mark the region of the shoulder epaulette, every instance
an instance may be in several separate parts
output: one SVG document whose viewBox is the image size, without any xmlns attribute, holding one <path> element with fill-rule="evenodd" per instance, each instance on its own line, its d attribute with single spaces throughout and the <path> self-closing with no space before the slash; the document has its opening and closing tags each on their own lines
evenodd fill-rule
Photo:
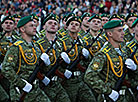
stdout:
<svg viewBox="0 0 138 102">
<path fill-rule="evenodd" d="M 39 44 L 41 44 L 46 41 L 42 38 L 43 39 L 40 39 L 36 42 Z"/>
<path fill-rule="evenodd" d="M 102 52 L 107 53 L 109 52 L 111 48 L 109 46 L 105 46 L 102 50 Z"/>
<path fill-rule="evenodd" d="M 19 40 L 15 42 L 14 45 L 17 46 L 23 43 L 23 41 Z"/>
<path fill-rule="evenodd" d="M 132 49 L 136 44 L 133 40 L 132 42 L 128 43 L 127 46 L 128 47 Z"/>
</svg>

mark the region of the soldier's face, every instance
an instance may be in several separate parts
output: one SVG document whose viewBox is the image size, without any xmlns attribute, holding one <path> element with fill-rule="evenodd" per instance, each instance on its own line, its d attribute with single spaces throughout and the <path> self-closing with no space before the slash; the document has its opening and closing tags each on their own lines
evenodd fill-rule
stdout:
<svg viewBox="0 0 138 102">
<path fill-rule="evenodd" d="M 49 20 L 45 23 L 44 28 L 45 30 L 52 33 L 56 33 L 58 29 L 58 22 L 54 20 Z"/>
<path fill-rule="evenodd" d="M 109 21 L 109 18 L 105 17 L 102 17 L 102 26 Z"/>
<path fill-rule="evenodd" d="M 120 43 L 124 41 L 124 34 L 125 34 L 123 30 L 123 27 L 115 27 L 117 28 L 113 28 L 112 37 L 112 39 L 116 42 Z"/>
<path fill-rule="evenodd" d="M 88 21 L 90 17 L 84 17 L 83 22 L 82 20 L 82 25 L 89 27 L 89 22 Z"/>
<path fill-rule="evenodd" d="M 14 22 L 11 20 L 4 20 L 6 21 L 2 24 L 2 28 L 6 31 L 10 32 L 13 31 L 14 27 Z"/>
<path fill-rule="evenodd" d="M 137 36 L 138 38 L 138 22 L 134 28 L 135 36 Z"/>
<path fill-rule="evenodd" d="M 28 22 L 24 27 L 24 31 L 28 36 L 32 36 L 36 35 L 36 24 L 32 21 Z"/>
<path fill-rule="evenodd" d="M 80 28 L 80 23 L 76 21 L 71 21 L 68 27 L 67 27 L 70 32 L 75 33 L 79 32 Z"/>
<path fill-rule="evenodd" d="M 94 31 L 99 31 L 100 30 L 102 25 L 101 24 L 101 20 L 99 19 L 95 19 L 95 18 L 91 20 L 90 25 L 90 29 L 92 29 Z"/>
<path fill-rule="evenodd" d="M 127 24 L 130 28 L 131 27 L 133 22 L 138 18 L 136 17 L 131 17 L 127 20 Z"/>
</svg>

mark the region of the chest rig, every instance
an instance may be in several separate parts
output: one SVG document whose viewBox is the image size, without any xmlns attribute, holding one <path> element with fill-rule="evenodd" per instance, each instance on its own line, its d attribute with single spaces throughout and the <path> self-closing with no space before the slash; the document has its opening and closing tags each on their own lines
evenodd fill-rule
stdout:
<svg viewBox="0 0 138 102">
<path fill-rule="evenodd" d="M 33 47 L 28 49 L 29 48 L 24 48 L 23 46 L 24 42 L 22 41 L 17 41 L 13 44 L 16 46 L 18 46 L 19 50 L 19 66 L 18 70 L 16 74 L 18 74 L 20 70 L 21 66 L 21 64 L 22 58 L 27 65 L 32 65 L 36 64 L 37 60 L 37 56 L 36 51 Z"/>
<path fill-rule="evenodd" d="M 112 71 L 116 77 L 120 78 L 123 74 L 123 59 L 119 54 L 118 58 L 116 54 L 115 55 L 110 52 L 112 52 L 110 47 L 108 45 L 106 46 L 102 49 L 102 52 L 106 55 L 107 59 L 107 70 L 106 79 L 106 83 L 108 80 L 108 76 L 110 68 L 111 68 Z M 115 56 L 112 56 L 113 55 Z"/>
</svg>

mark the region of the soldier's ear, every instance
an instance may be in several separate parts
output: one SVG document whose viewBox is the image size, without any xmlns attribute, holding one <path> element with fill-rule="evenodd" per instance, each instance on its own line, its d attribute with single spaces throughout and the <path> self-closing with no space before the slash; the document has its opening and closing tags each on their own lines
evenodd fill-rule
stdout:
<svg viewBox="0 0 138 102">
<path fill-rule="evenodd" d="M 24 26 L 23 28 L 22 26 L 20 29 L 21 32 L 24 32 L 25 30 Z"/>
<path fill-rule="evenodd" d="M 112 32 L 107 32 L 107 34 L 109 37 L 113 35 Z"/>
</svg>

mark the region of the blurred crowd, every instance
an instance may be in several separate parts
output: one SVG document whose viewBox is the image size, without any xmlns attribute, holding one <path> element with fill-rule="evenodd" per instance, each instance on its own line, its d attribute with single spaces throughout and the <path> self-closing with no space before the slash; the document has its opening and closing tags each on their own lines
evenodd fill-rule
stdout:
<svg viewBox="0 0 138 102">
<path fill-rule="evenodd" d="M 34 13 L 39 17 L 45 17 L 48 13 L 52 13 L 57 14 L 61 20 L 63 16 L 67 14 L 72 12 L 76 14 L 77 16 L 81 16 L 84 12 L 87 12 L 91 14 L 91 15 L 96 14 L 101 14 L 106 13 L 112 15 L 115 13 L 120 14 L 126 15 L 131 12 L 131 13 L 135 13 L 138 14 L 138 0 L 0 0 L 0 13 L 1 21 L 4 16 L 18 14 L 22 16 L 26 16 L 31 14 Z"/>
</svg>

